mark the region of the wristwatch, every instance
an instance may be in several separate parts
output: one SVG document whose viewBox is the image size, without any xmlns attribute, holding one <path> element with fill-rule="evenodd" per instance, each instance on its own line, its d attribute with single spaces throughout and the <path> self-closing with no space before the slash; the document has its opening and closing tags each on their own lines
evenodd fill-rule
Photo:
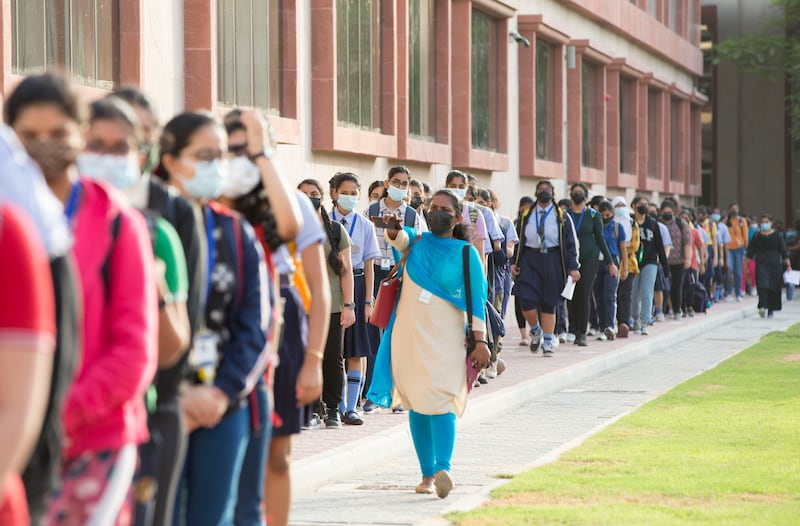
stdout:
<svg viewBox="0 0 800 526">
<path fill-rule="evenodd" d="M 374 307 L 375 303 L 374 299 L 373 301 L 367 301 L 366 300 L 365 305 L 369 306 Z"/>
<path fill-rule="evenodd" d="M 270 147 L 266 147 L 261 151 L 256 153 L 248 156 L 251 162 L 255 163 L 260 157 L 264 157 L 271 160 L 274 154 L 274 149 Z"/>
<path fill-rule="evenodd" d="M 344 303 L 343 302 L 342 307 L 345 308 L 355 309 L 356 305 L 354 302 L 349 302 L 351 303 Z"/>
</svg>

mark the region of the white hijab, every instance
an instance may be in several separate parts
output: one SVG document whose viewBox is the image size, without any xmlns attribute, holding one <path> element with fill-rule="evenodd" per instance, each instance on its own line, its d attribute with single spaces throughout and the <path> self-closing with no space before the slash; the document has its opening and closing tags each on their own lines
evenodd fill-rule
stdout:
<svg viewBox="0 0 800 526">
<path fill-rule="evenodd" d="M 28 155 L 12 129 L 0 123 L 0 202 L 9 202 L 26 212 L 37 228 L 38 234 L 50 258 L 62 256 L 68 252 L 73 242 L 61 203 L 50 190 L 38 166 Z"/>
</svg>

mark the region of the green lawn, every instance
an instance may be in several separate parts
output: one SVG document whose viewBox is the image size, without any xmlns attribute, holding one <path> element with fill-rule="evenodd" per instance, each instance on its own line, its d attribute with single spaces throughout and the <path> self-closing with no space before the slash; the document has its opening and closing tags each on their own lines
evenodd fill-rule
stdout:
<svg viewBox="0 0 800 526">
<path fill-rule="evenodd" d="M 493 492 L 491 501 L 473 512 L 448 515 L 448 519 L 465 526 L 493 524 L 558 525 L 674 525 L 695 524 L 724 525 L 800 525 L 800 323 L 786 332 L 769 334 L 762 341 L 710 371 L 680 385 L 591 438 L 577 448 L 563 455 L 558 462 L 528 471 Z"/>
</svg>

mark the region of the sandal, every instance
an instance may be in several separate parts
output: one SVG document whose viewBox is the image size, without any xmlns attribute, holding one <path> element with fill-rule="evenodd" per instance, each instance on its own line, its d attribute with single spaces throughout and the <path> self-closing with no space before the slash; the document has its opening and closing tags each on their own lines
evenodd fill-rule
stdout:
<svg viewBox="0 0 800 526">
<path fill-rule="evenodd" d="M 436 489 L 434 483 L 434 477 L 423 477 L 422 482 L 416 486 L 415 491 L 418 494 L 431 494 L 435 493 Z"/>
</svg>

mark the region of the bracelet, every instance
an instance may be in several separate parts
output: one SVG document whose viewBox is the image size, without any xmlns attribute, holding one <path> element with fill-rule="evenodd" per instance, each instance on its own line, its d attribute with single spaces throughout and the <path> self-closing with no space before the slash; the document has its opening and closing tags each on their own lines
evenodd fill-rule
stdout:
<svg viewBox="0 0 800 526">
<path fill-rule="evenodd" d="M 487 345 L 488 347 L 489 342 L 486 340 L 481 339 L 479 340 L 475 340 L 475 343 L 483 343 Z"/>
<path fill-rule="evenodd" d="M 308 350 L 305 355 L 310 355 L 322 360 L 324 356 L 322 351 L 316 350 L 318 351 Z"/>
<path fill-rule="evenodd" d="M 374 301 L 369 301 L 365 302 L 365 305 L 374 307 L 375 303 Z"/>
</svg>

